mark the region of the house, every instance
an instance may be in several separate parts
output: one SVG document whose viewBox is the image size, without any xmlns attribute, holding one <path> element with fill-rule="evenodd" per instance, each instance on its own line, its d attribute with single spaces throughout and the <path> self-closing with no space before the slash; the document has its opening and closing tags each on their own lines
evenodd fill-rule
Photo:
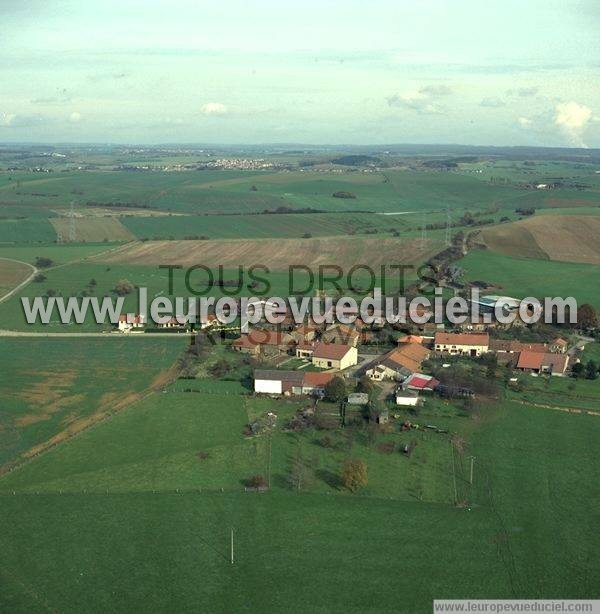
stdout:
<svg viewBox="0 0 600 614">
<path fill-rule="evenodd" d="M 334 373 L 303 372 L 299 371 L 256 370 L 254 373 L 254 386 L 255 392 L 266 394 L 301 395 L 310 395 L 320 397 L 324 395 L 326 385 L 335 377 Z"/>
<path fill-rule="evenodd" d="M 401 387 L 403 391 L 426 392 L 431 392 L 439 386 L 440 382 L 432 376 L 419 373 L 414 373 L 401 383 Z"/>
<path fill-rule="evenodd" d="M 486 333 L 454 333 L 436 332 L 434 340 L 434 344 L 436 352 L 448 353 L 452 355 L 463 355 L 475 357 L 489 351 L 489 335 Z"/>
<path fill-rule="evenodd" d="M 413 373 L 421 370 L 422 364 L 429 357 L 430 353 L 426 348 L 419 344 L 410 343 L 400 345 L 399 347 L 385 354 L 381 360 L 375 363 L 373 367 L 367 370 L 365 374 L 371 379 L 377 381 L 381 381 L 387 379 L 397 380 L 404 379 Z"/>
<path fill-rule="evenodd" d="M 118 321 L 118 330 L 122 332 L 130 332 L 133 330 L 141 331 L 145 324 L 143 316 L 136 314 L 120 314 Z"/>
<path fill-rule="evenodd" d="M 296 347 L 296 357 L 301 358 L 307 359 L 311 359 L 313 355 L 314 351 L 315 345 L 314 343 L 299 343 Z"/>
<path fill-rule="evenodd" d="M 396 400 L 396 404 L 402 406 L 417 406 L 419 399 L 418 393 L 413 391 L 408 390 L 404 390 L 400 388 L 396 390 L 395 396 Z"/>
<path fill-rule="evenodd" d="M 335 343 L 354 346 L 352 347 L 357 347 L 361 339 L 361 333 L 353 328 L 345 325 L 338 324 L 328 329 L 323 335 L 323 340 L 328 343 Z"/>
<path fill-rule="evenodd" d="M 563 376 L 568 366 L 569 358 L 567 354 L 546 353 L 526 351 L 522 351 L 519 356 L 516 368 L 522 371 L 530 373 L 546 373 L 558 376 Z"/>
<path fill-rule="evenodd" d="M 188 316 L 166 316 L 160 318 L 153 323 L 156 328 L 182 328 L 187 326 L 188 322 Z"/>
<path fill-rule="evenodd" d="M 294 342 L 290 334 L 276 331 L 269 331 L 261 329 L 253 329 L 250 333 L 241 335 L 241 337 L 235 340 L 232 345 L 233 350 L 252 355 L 286 353 L 293 347 Z"/>
<path fill-rule="evenodd" d="M 295 341 L 299 344 L 312 342 L 315 338 L 317 330 L 316 327 L 306 324 L 301 324 L 289 333 Z"/>
<path fill-rule="evenodd" d="M 304 378 L 304 373 L 297 371 L 258 370 L 257 370 L 254 373 L 254 388 L 257 393 L 290 395 L 291 394 L 302 394 L 302 389 Z"/>
<path fill-rule="evenodd" d="M 321 342 L 315 345 L 312 357 L 312 363 L 316 366 L 322 368 L 331 368 L 339 370 L 345 369 L 358 363 L 358 352 L 355 346 L 331 343 L 329 344 Z"/>
</svg>

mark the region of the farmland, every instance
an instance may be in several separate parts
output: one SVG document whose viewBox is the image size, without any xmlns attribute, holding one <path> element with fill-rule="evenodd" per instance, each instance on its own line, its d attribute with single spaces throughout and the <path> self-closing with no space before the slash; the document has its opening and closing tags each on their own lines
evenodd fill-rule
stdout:
<svg viewBox="0 0 600 614">
<path fill-rule="evenodd" d="M 590 216 L 564 215 L 559 218 L 552 216 L 535 217 L 525 220 L 484 230 L 483 239 L 490 249 L 507 255 L 534 258 L 546 258 L 551 260 L 595 264 L 600 264 L 600 216 Z"/>
<path fill-rule="evenodd" d="M 527 296 L 541 297 L 548 296 L 574 296 L 580 303 L 587 302 L 600 306 L 600 290 L 596 281 L 600 275 L 600 266 L 598 265 L 541 260 L 508 256 L 487 250 L 474 250 L 459 262 L 464 269 L 466 279 L 473 281 L 483 281 L 492 285 L 503 294 L 523 298 Z"/>
<path fill-rule="evenodd" d="M 26 459 L 54 444 L 64 440 L 78 431 L 141 398 L 145 391 L 155 389 L 169 380 L 169 370 L 178 355 L 185 346 L 184 340 L 170 338 L 157 340 L 147 339 L 131 340 L 123 339 L 14 339 L 2 338 L 0 342 L 3 375 L 0 394 L 3 400 L 0 434 L 0 467 L 5 468 L 17 461 Z"/>
<path fill-rule="evenodd" d="M 84 218 L 74 218 L 73 225 L 74 241 L 81 242 L 115 242 L 131 240 L 135 238 L 121 223 L 116 217 L 86 217 Z M 61 237 L 64 242 L 70 242 L 69 236 L 71 231 L 71 219 L 64 217 L 51 218 L 51 222 L 57 234 Z"/>
<path fill-rule="evenodd" d="M 28 266 L 24 263 L 16 261 L 0 258 L 0 298 L 4 296 L 4 295 L 25 280 L 32 273 L 32 267 Z"/>
<path fill-rule="evenodd" d="M 355 265 L 368 263 L 375 267 L 385 264 L 413 264 L 421 261 L 438 250 L 442 244 L 431 241 L 422 247 L 420 240 L 412 239 L 354 237 L 321 239 L 317 238 L 278 240 L 263 239 L 259 240 L 187 241 L 152 241 L 135 244 L 125 249 L 102 257 L 104 263 L 124 263 L 137 265 L 162 264 L 222 266 L 232 268 L 242 265 L 248 266 L 260 263 L 272 269 L 284 270 L 290 265 L 301 264 L 314 267 L 324 264 L 335 264 L 347 269 Z"/>
<path fill-rule="evenodd" d="M 395 216 L 374 215 L 363 213 L 351 213 L 307 214 L 267 215 L 190 215 L 154 217 L 148 216 L 129 216 L 121 218 L 122 224 L 140 239 L 170 238 L 181 239 L 192 236 L 202 236 L 213 239 L 220 238 L 277 238 L 299 238 L 307 234 L 314 236 L 328 236 L 399 231 L 403 232 L 411 223 L 415 225 L 415 220 L 410 216 L 399 215 Z"/>
</svg>

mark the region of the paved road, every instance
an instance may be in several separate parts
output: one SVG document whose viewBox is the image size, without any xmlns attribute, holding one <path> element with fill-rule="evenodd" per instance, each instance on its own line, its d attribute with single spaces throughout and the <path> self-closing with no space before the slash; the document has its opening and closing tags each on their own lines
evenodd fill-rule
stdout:
<svg viewBox="0 0 600 614">
<path fill-rule="evenodd" d="M 30 268 L 32 272 L 29 276 L 18 285 L 0 298 L 0 303 L 4 302 L 21 289 L 29 283 L 38 272 L 38 270 L 36 267 L 29 263 L 14 259 L 10 258 L 6 258 L 2 257 L 0 259 L 17 263 L 22 264 Z"/>
<path fill-rule="evenodd" d="M 173 338 L 173 337 L 181 339 L 191 334 L 189 333 L 157 333 L 159 332 L 137 333 L 105 332 L 86 332 L 82 331 L 66 332 L 23 331 L 0 330 L 0 337 L 48 337 L 52 338 L 65 337 L 95 337 L 120 339 L 127 338 L 146 338 L 150 337 Z"/>
</svg>

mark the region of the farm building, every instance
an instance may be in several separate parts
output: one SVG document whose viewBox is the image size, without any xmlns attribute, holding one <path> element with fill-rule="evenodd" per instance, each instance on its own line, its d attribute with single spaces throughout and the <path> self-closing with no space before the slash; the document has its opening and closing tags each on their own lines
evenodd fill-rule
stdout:
<svg viewBox="0 0 600 614">
<path fill-rule="evenodd" d="M 420 373 L 414 373 L 401 383 L 401 389 L 405 391 L 426 392 L 432 392 L 440 383 L 438 380 L 431 376 Z"/>
<path fill-rule="evenodd" d="M 347 402 L 351 405 L 365 405 L 369 403 L 369 397 L 367 393 L 361 392 L 351 393 L 348 397 Z"/>
<path fill-rule="evenodd" d="M 419 403 L 419 398 L 418 393 L 411 390 L 404 390 L 401 388 L 397 389 L 395 394 L 396 404 L 400 406 L 415 406 Z"/>
<path fill-rule="evenodd" d="M 373 367 L 366 371 L 366 375 L 371 379 L 377 381 L 381 381 L 387 379 L 397 380 L 404 379 L 414 373 L 420 371 L 423 361 L 429 357 L 430 353 L 426 348 L 419 344 L 413 343 L 399 345 L 400 346 L 384 355 L 382 359 L 374 364 Z"/>
<path fill-rule="evenodd" d="M 234 351 L 253 355 L 266 354 L 277 354 L 283 352 L 287 352 L 294 346 L 294 341 L 289 333 L 268 331 L 260 329 L 256 329 L 247 334 L 244 334 L 233 342 L 232 347 Z"/>
<path fill-rule="evenodd" d="M 563 376 L 567 369 L 569 358 L 567 354 L 545 353 L 525 351 L 520 353 L 516 368 L 527 373 L 545 373 L 558 376 Z"/>
<path fill-rule="evenodd" d="M 301 395 L 309 395 L 321 397 L 324 395 L 325 387 L 336 375 L 333 373 L 304 372 L 296 371 L 256 370 L 254 373 L 254 386 L 255 392 L 266 394 Z"/>
<path fill-rule="evenodd" d="M 350 345 L 336 344 L 318 343 L 313 350 L 312 363 L 316 366 L 322 368 L 331 368 L 341 370 L 345 369 L 358 363 L 358 352 L 356 348 Z"/>
<path fill-rule="evenodd" d="M 322 397 L 324 394 L 326 385 L 335 377 L 335 373 L 327 372 L 325 373 L 321 372 L 305 372 L 302 387 L 302 394 Z"/>
<path fill-rule="evenodd" d="M 488 352 L 490 339 L 488 333 L 453 333 L 437 332 L 434 341 L 436 352 L 447 353 L 454 355 L 463 355 L 475 357 Z"/>
<path fill-rule="evenodd" d="M 304 377 L 303 373 L 295 371 L 257 370 L 254 373 L 254 388 L 256 393 L 277 394 L 301 394 Z"/>
<path fill-rule="evenodd" d="M 524 343 L 517 340 L 490 339 L 489 350 L 499 354 L 506 353 L 513 354 L 525 351 L 543 353 L 551 351 L 547 343 Z"/>
</svg>

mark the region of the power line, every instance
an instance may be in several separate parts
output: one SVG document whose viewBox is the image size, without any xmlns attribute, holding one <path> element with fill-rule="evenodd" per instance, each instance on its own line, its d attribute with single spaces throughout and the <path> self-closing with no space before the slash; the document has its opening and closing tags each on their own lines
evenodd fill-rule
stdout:
<svg viewBox="0 0 600 614">
<path fill-rule="evenodd" d="M 75 222 L 74 201 L 71 201 L 70 205 L 69 218 L 70 218 L 69 223 L 69 242 L 75 242 L 76 238 Z"/>
</svg>

